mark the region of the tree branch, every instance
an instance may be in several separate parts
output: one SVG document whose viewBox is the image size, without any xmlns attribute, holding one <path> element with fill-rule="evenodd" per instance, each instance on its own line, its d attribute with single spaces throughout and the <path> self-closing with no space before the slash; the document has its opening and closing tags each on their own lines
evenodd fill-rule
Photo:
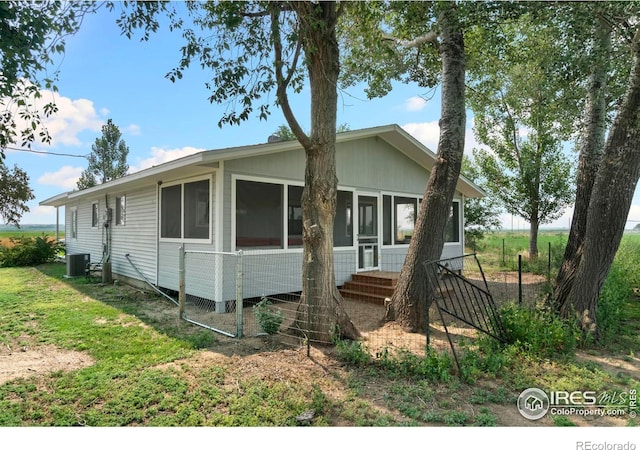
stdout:
<svg viewBox="0 0 640 450">
<path fill-rule="evenodd" d="M 282 55 L 282 44 L 279 20 L 280 11 L 277 7 L 271 9 L 270 13 L 271 17 L 271 30 L 274 50 L 275 68 L 277 87 L 276 95 L 281 108 L 291 130 L 304 148 L 310 147 L 311 143 L 309 138 L 303 130 L 296 118 L 291 108 L 288 97 L 287 88 L 295 70 L 299 54 L 301 50 L 301 42 L 299 37 L 293 64 L 286 79 L 283 75 L 282 68 L 283 64 Z"/>
</svg>

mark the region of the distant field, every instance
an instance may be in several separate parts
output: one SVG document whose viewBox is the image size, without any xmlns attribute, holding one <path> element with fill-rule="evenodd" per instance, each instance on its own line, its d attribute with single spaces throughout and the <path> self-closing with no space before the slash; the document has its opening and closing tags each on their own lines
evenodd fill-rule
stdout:
<svg viewBox="0 0 640 450">
<path fill-rule="evenodd" d="M 527 231 L 514 232 L 504 231 L 486 234 L 476 251 L 484 268 L 491 270 L 517 270 L 518 264 L 518 255 L 523 255 L 524 271 L 531 271 L 542 274 L 547 273 L 548 262 L 550 258 L 552 270 L 556 270 L 561 264 L 568 236 L 568 230 L 540 230 L 538 239 L 539 262 L 532 268 L 527 261 L 529 250 L 529 236 Z M 623 235 L 622 244 L 640 247 L 640 233 L 629 231 Z M 551 250 L 551 256 L 549 259 L 549 250 Z"/>
<path fill-rule="evenodd" d="M 55 240 L 55 225 L 51 226 L 28 226 L 28 225 L 19 229 L 7 227 L 0 228 L 0 245 L 6 246 L 10 246 L 11 244 L 10 238 L 15 237 L 35 237 L 42 236 L 43 234 Z M 64 226 L 61 226 L 59 233 L 60 239 L 63 239 L 65 235 L 64 230 Z"/>
</svg>

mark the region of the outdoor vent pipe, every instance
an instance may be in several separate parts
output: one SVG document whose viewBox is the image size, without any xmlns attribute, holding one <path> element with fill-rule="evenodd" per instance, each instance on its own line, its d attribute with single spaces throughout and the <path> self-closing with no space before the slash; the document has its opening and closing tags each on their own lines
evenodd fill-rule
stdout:
<svg viewBox="0 0 640 450">
<path fill-rule="evenodd" d="M 139 276 L 152 288 L 157 292 L 162 295 L 168 299 L 173 303 L 177 305 L 178 303 L 175 299 L 160 290 L 147 279 L 131 260 L 130 258 L 130 254 L 126 254 L 125 256 L 128 261 L 134 269 Z"/>
</svg>

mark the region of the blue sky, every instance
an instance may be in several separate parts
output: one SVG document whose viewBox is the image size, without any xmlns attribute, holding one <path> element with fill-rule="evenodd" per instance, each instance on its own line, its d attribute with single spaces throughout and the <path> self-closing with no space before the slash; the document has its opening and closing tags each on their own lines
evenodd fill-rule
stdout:
<svg viewBox="0 0 640 450">
<path fill-rule="evenodd" d="M 199 151 L 265 142 L 270 134 L 286 122 L 279 110 L 274 107 L 268 121 L 260 121 L 255 117 L 239 126 L 218 127 L 217 123 L 228 106 L 208 103 L 208 90 L 203 86 L 209 75 L 197 66 L 185 72 L 183 79 L 173 83 L 163 76 L 177 64 L 182 40 L 179 33 L 170 33 L 165 27 L 145 42 L 121 36 L 115 21 L 116 16 L 103 9 L 97 14 L 86 18 L 79 33 L 67 39 L 66 52 L 59 65 L 58 94 L 45 92 L 44 100 L 54 99 L 60 111 L 45 122 L 53 138 L 52 145 L 34 145 L 35 150 L 78 155 L 90 154 L 92 144 L 101 134 L 101 126 L 110 118 L 119 127 L 130 150 L 128 161 L 132 172 Z M 435 152 L 437 145 L 440 96 L 412 84 L 397 83 L 389 95 L 380 99 L 368 100 L 361 86 L 341 92 L 338 108 L 338 124 L 347 123 L 352 130 L 361 128 L 397 123 Z M 37 205 L 44 199 L 75 188 L 75 182 L 87 164 L 84 158 L 32 154 L 8 150 L 5 163 L 10 166 L 16 164 L 27 171 L 36 199 L 29 203 L 30 211 L 23 216 L 22 224 L 55 223 L 55 209 Z M 308 130 L 309 116 L 308 90 L 292 98 L 293 107 L 303 127 Z M 524 229 L 529 226 L 523 219 L 504 214 L 503 221 L 505 229 Z M 637 188 L 629 218 L 640 221 L 640 189 Z M 465 152 L 469 154 L 476 144 L 471 128 L 472 121 L 469 114 Z M 561 219 L 546 226 L 568 228 L 570 221 L 570 209 Z M 628 222 L 627 228 L 632 228 L 636 222 Z"/>
</svg>

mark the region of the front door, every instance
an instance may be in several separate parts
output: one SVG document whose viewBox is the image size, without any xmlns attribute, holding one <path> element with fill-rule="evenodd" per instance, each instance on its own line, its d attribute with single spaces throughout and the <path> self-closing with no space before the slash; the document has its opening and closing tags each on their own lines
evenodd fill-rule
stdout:
<svg viewBox="0 0 640 450">
<path fill-rule="evenodd" d="M 366 195 L 358 195 L 358 233 L 357 237 L 358 245 L 358 270 L 371 270 L 378 269 L 379 251 L 378 226 L 378 197 Z"/>
</svg>

